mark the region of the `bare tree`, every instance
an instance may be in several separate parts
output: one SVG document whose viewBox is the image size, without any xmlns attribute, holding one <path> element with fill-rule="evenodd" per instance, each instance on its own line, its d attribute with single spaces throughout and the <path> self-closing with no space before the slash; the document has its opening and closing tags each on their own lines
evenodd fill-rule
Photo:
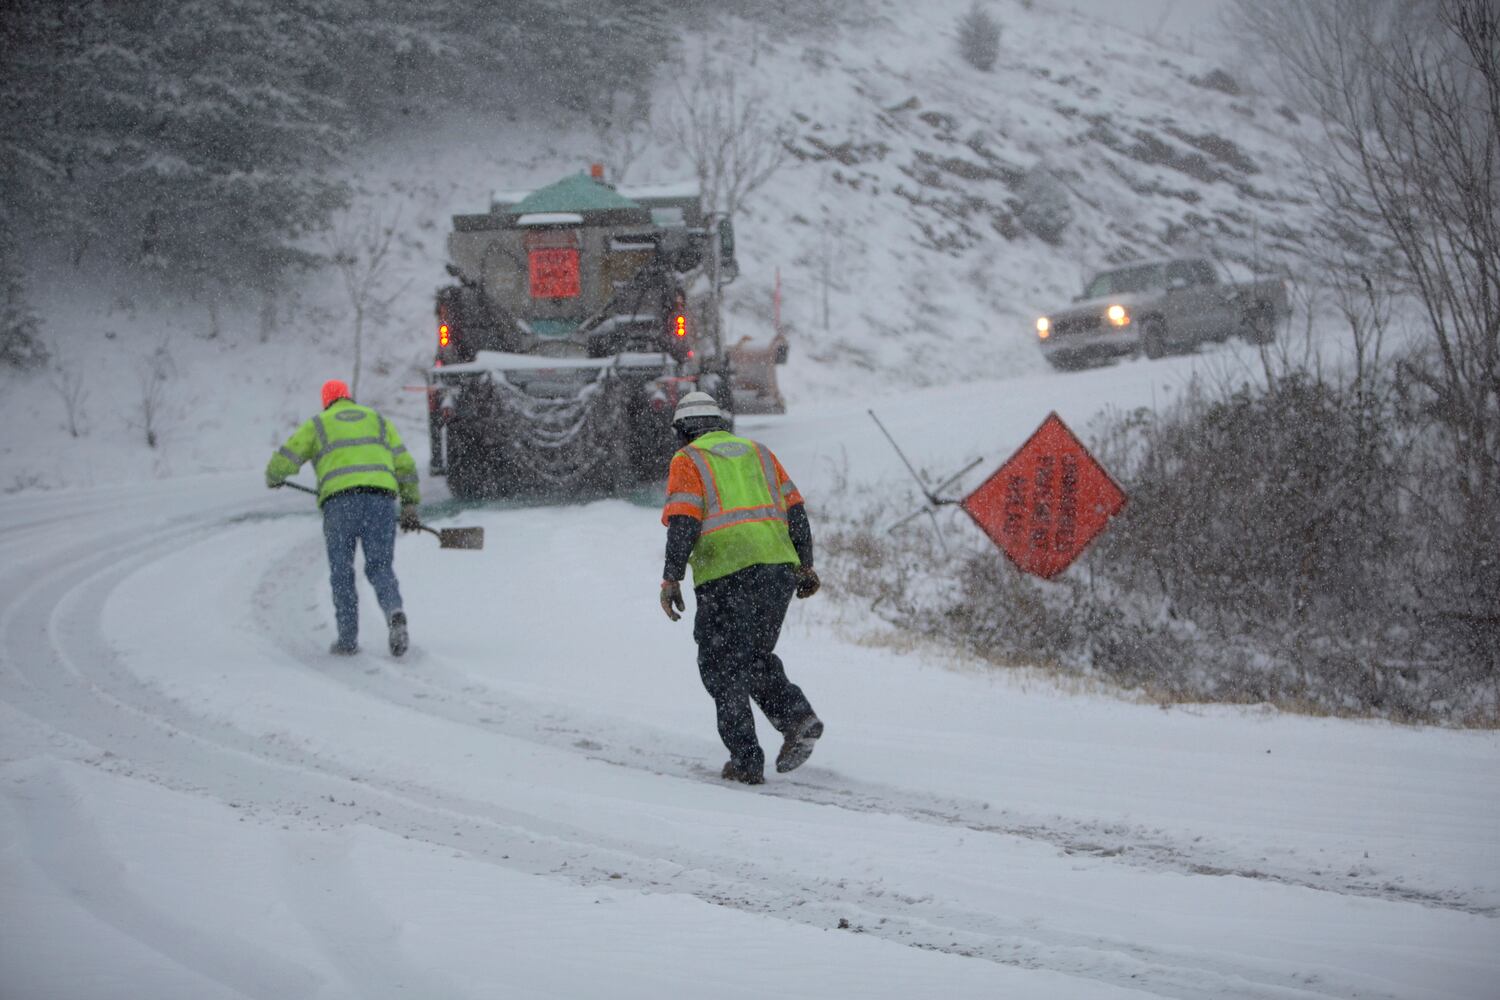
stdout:
<svg viewBox="0 0 1500 1000">
<path fill-rule="evenodd" d="M 63 403 L 70 437 L 77 438 L 86 433 L 84 405 L 88 397 L 82 374 L 74 367 L 59 361 L 48 370 L 48 383 Z"/>
<path fill-rule="evenodd" d="M 649 106 L 640 96 L 615 90 L 609 96 L 592 106 L 588 116 L 590 128 L 595 137 L 608 180 L 613 184 L 623 183 L 631 168 L 652 142 L 650 111 Z"/>
<path fill-rule="evenodd" d="M 1430 489 L 1451 488 L 1456 500 L 1445 576 L 1452 584 L 1444 599 L 1460 618 L 1493 622 L 1500 599 L 1500 359 L 1500 8 L 1491 0 L 1237 0 L 1234 20 L 1274 54 L 1292 98 L 1322 121 L 1326 134 L 1307 154 L 1322 208 L 1330 252 L 1324 257 L 1354 302 L 1362 285 L 1373 306 L 1386 290 L 1409 296 L 1421 310 L 1424 337 L 1399 367 L 1421 415 L 1432 422 L 1446 444 L 1448 475 Z M 1488 658 L 1494 670 L 1499 663 L 1491 635 Z"/>
<path fill-rule="evenodd" d="M 148 448 L 158 448 L 166 408 L 167 384 L 176 372 L 175 362 L 164 339 L 138 364 L 137 377 L 141 394 L 139 405 L 139 427 L 143 431 Z"/>
<path fill-rule="evenodd" d="M 772 118 L 759 94 L 741 94 L 733 73 L 717 70 L 704 58 L 693 75 L 679 82 L 675 103 L 665 122 L 666 138 L 683 149 L 692 164 L 708 208 L 732 220 L 738 215 L 748 198 L 774 175 L 786 160 L 787 129 Z"/>
<path fill-rule="evenodd" d="M 393 288 L 387 287 L 390 275 L 391 253 L 399 221 L 399 208 L 387 219 L 372 207 L 358 213 L 348 212 L 332 226 L 324 238 L 330 259 L 338 272 L 350 306 L 353 322 L 353 350 L 351 390 L 358 399 L 366 320 L 380 320 L 406 287 L 405 282 Z"/>
<path fill-rule="evenodd" d="M 823 331 L 831 330 L 831 292 L 846 292 L 842 278 L 847 274 L 846 229 L 844 217 L 830 207 L 834 203 L 827 194 L 831 176 L 826 168 L 819 179 L 820 213 L 817 228 L 815 275 L 820 294 L 820 326 Z"/>
</svg>

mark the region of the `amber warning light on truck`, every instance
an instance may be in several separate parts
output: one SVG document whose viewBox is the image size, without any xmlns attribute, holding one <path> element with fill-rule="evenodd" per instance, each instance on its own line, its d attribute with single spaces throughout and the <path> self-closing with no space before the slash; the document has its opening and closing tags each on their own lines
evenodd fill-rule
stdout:
<svg viewBox="0 0 1500 1000">
<path fill-rule="evenodd" d="M 675 336 L 679 338 L 685 338 L 687 334 L 686 315 L 681 313 L 674 315 L 672 329 Z"/>
<path fill-rule="evenodd" d="M 450 327 L 445 323 L 439 325 L 438 330 L 439 347 L 447 347 L 450 343 Z"/>
</svg>

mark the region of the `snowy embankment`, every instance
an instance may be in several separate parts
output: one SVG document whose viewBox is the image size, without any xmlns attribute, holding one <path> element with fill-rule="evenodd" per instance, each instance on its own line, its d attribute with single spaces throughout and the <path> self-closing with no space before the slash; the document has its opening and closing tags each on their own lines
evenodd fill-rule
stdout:
<svg viewBox="0 0 1500 1000">
<path fill-rule="evenodd" d="M 0 781 L 0 969 L 15 996 L 556 996 L 649 996 L 706 989 L 725 996 L 1302 996 L 1481 997 L 1500 976 L 1497 736 L 1304 718 L 1233 708 L 1161 710 L 849 641 L 867 623 L 824 597 L 796 604 L 783 643 L 784 658 L 830 727 L 808 766 L 756 790 L 722 784 L 710 702 L 697 682 L 689 629 L 661 618 L 653 594 L 662 537 L 653 500 L 454 511 L 438 522 L 485 525 L 484 553 L 440 552 L 431 538 L 402 539 L 398 561 L 417 648 L 399 663 L 385 655 L 366 594 L 365 652 L 352 661 L 331 659 L 319 522 L 298 496 L 256 494 L 253 476 L 206 476 L 160 485 L 25 495 L 0 500 L 3 777 Z M 1129 404 L 1180 377 L 1174 366 L 1139 363 L 1113 372 L 936 390 L 872 401 L 899 438 L 964 423 L 990 458 L 1024 432 L 1055 385 Z M 890 483 L 902 473 L 860 405 L 843 404 L 745 425 L 777 449 L 816 507 L 848 462 Z M 939 466 L 965 456 L 968 434 L 929 454 Z"/>
</svg>

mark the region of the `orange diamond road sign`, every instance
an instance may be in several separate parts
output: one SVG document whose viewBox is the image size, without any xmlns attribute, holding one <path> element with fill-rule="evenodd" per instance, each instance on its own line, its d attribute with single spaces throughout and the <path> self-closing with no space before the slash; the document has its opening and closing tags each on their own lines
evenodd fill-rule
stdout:
<svg viewBox="0 0 1500 1000">
<path fill-rule="evenodd" d="M 1054 411 L 1006 463 L 962 501 L 961 506 L 1000 549 L 1023 570 L 1049 580 L 1067 568 L 1125 505 L 1125 494 Z"/>
</svg>

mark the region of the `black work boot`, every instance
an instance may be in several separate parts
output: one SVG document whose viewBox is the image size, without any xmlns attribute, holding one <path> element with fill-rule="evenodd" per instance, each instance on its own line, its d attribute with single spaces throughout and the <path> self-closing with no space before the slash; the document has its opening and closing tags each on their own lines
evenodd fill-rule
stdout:
<svg viewBox="0 0 1500 1000">
<path fill-rule="evenodd" d="M 396 611 L 390 616 L 389 625 L 389 648 L 393 656 L 400 657 L 407 651 L 409 642 L 406 617 L 403 611 Z"/>
<path fill-rule="evenodd" d="M 762 771 L 738 764 L 735 760 L 731 759 L 725 764 L 720 776 L 727 780 L 736 781 L 751 785 L 763 784 L 765 780 Z"/>
<path fill-rule="evenodd" d="M 821 737 L 824 727 L 820 719 L 814 715 L 810 715 L 804 719 L 788 734 L 776 760 L 776 770 L 780 773 L 789 772 L 801 766 L 812 754 L 817 740 Z"/>
<path fill-rule="evenodd" d="M 358 652 L 358 647 L 357 643 L 351 642 L 347 643 L 341 640 L 335 640 L 331 646 L 329 652 L 334 655 L 341 656 L 346 656 L 353 655 Z"/>
</svg>

